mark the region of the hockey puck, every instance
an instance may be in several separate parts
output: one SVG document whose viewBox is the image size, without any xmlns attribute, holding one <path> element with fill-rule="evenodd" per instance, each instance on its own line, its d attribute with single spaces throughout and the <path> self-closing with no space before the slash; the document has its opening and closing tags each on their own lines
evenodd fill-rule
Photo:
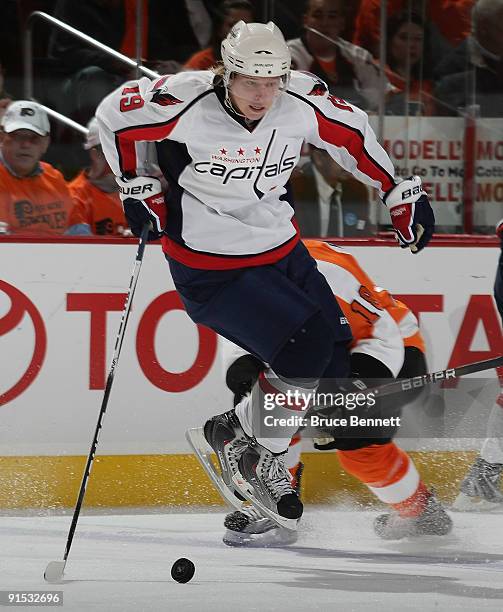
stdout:
<svg viewBox="0 0 503 612">
<path fill-rule="evenodd" d="M 180 583 L 186 583 L 190 581 L 193 577 L 195 573 L 195 567 L 194 563 L 190 560 L 186 558 L 178 558 L 173 564 L 171 570 L 171 575 L 174 580 Z"/>
</svg>

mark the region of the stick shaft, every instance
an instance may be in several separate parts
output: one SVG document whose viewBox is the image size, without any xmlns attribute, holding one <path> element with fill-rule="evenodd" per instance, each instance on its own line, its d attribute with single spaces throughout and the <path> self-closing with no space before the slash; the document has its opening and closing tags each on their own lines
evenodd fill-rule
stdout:
<svg viewBox="0 0 503 612">
<path fill-rule="evenodd" d="M 491 359 L 461 366 L 454 368 L 449 368 L 427 374 L 409 378 L 397 380 L 377 387 L 361 389 L 361 392 L 367 395 L 373 395 L 377 397 L 381 397 L 408 391 L 421 389 L 432 383 L 453 379 L 470 374 L 478 372 L 497 368 L 503 366 L 503 354 L 501 356 Z M 334 408 L 334 406 L 314 406 L 310 410 L 316 411 L 317 414 L 329 414 Z"/>
<path fill-rule="evenodd" d="M 498 357 L 491 359 L 453 368 L 449 368 L 420 376 L 395 381 L 374 389 L 376 396 L 383 396 L 424 387 L 430 384 L 444 380 L 457 378 L 462 376 L 503 366 L 503 355 Z"/>
<path fill-rule="evenodd" d="M 96 427 L 84 470 L 79 492 L 69 531 L 63 558 L 65 564 L 68 557 L 71 547 L 86 490 L 87 485 L 98 445 L 99 435 L 103 422 L 107 407 L 116 369 L 118 362 L 125 332 L 140 271 L 149 230 L 149 224 L 146 224 L 143 228 L 138 247 L 133 270 L 131 277 L 127 296 L 121 318 L 117 335 L 112 359 Z"/>
</svg>

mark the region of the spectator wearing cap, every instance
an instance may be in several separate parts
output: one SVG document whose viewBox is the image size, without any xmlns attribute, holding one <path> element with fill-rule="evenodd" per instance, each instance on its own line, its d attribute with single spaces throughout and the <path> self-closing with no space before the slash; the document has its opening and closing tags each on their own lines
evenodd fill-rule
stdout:
<svg viewBox="0 0 503 612">
<path fill-rule="evenodd" d="M 70 213 L 73 207 L 73 201 L 66 182 L 59 171 L 41 159 L 46 152 L 50 142 L 50 126 L 47 114 L 39 105 L 31 101 L 20 101 L 10 103 L 1 121 L 2 128 L 0 154 L 0 220 L 4 233 L 54 236 L 62 234 L 67 230 Z"/>
<path fill-rule="evenodd" d="M 69 188 L 75 202 L 75 206 L 70 216 L 70 234 L 119 235 L 128 235 L 127 224 L 118 192 L 118 186 L 105 158 L 100 144 L 98 127 L 96 119 L 92 118 L 88 124 L 88 134 L 83 147 L 89 152 L 90 166 L 79 173 L 77 177 L 70 182 Z"/>
</svg>

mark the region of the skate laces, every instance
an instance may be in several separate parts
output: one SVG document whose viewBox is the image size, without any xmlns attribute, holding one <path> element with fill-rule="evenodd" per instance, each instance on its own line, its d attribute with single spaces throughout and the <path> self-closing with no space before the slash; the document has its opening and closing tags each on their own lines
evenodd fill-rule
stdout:
<svg viewBox="0 0 503 612">
<path fill-rule="evenodd" d="M 249 446 L 249 441 L 247 436 L 243 432 L 243 435 L 233 441 L 229 446 L 227 450 L 227 456 L 229 464 L 231 464 L 232 469 L 238 471 L 238 463 L 241 457 Z"/>
<path fill-rule="evenodd" d="M 236 436 L 227 449 L 227 458 L 230 465 L 231 463 L 231 468 L 236 471 L 238 470 L 238 463 L 241 457 L 249 446 L 250 442 L 250 439 L 244 431 L 234 410 L 230 413 L 227 418 L 230 425 L 234 430 Z"/>
<path fill-rule="evenodd" d="M 269 452 L 263 462 L 262 469 L 268 476 L 264 481 L 268 489 L 277 502 L 284 495 L 295 493 L 292 487 L 288 473 L 282 459 Z"/>
</svg>

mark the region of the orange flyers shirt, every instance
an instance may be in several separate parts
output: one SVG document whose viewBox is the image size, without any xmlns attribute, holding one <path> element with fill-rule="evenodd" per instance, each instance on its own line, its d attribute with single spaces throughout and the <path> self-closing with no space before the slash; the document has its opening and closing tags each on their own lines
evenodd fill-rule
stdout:
<svg viewBox="0 0 503 612">
<path fill-rule="evenodd" d="M 385 363 L 396 376 L 403 362 L 403 346 L 416 346 L 424 352 L 424 344 L 419 331 L 417 320 L 406 305 L 396 300 L 386 291 L 378 287 L 362 269 L 352 255 L 335 246 L 316 240 L 303 240 L 313 258 L 317 259 L 318 267 L 328 281 L 351 327 L 354 338 L 351 351 L 365 352 Z"/>
<path fill-rule="evenodd" d="M 8 225 L 10 234 L 39 235 L 62 235 L 68 227 L 69 217 L 74 203 L 66 182 L 62 174 L 48 163 L 40 162 L 42 171 L 39 175 L 21 178 L 12 175 L 3 164 L 0 164 L 0 221 L 5 221 Z"/>
<path fill-rule="evenodd" d="M 75 201 L 75 207 L 70 216 L 70 225 L 85 223 L 90 226 L 93 234 L 100 235 L 114 235 L 121 234 L 127 224 L 118 192 L 107 193 L 100 190 L 90 182 L 83 171 L 69 184 L 70 191 Z"/>
</svg>

